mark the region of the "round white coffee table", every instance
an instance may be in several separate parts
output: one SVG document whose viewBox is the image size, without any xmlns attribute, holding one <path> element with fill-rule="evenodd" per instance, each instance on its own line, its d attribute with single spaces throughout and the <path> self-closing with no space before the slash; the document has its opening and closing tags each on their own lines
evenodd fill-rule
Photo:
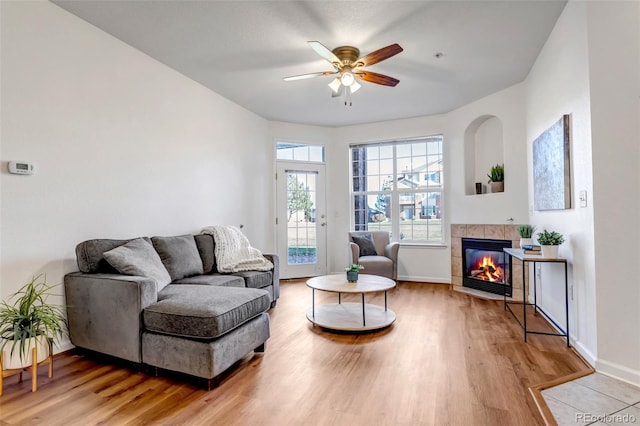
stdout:
<svg viewBox="0 0 640 426">
<path fill-rule="evenodd" d="M 331 274 L 312 278 L 307 281 L 307 286 L 312 289 L 312 307 L 306 317 L 314 324 L 330 330 L 347 331 L 366 331 L 375 330 L 387 327 L 395 321 L 397 315 L 387 308 L 387 290 L 394 288 L 396 284 L 393 280 L 375 275 L 360 274 L 357 283 L 348 282 L 345 274 Z M 315 290 L 338 293 L 338 303 L 332 303 L 315 306 Z M 385 300 L 384 307 L 376 305 L 365 303 L 365 293 L 384 292 Z M 361 303 L 342 303 L 341 293 L 361 294 Z"/>
</svg>

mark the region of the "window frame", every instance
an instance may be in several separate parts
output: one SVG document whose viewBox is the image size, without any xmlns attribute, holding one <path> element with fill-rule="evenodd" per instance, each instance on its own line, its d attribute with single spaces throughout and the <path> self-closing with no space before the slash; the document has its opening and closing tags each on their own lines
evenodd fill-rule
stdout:
<svg viewBox="0 0 640 426">
<path fill-rule="evenodd" d="M 316 144 L 281 140 L 279 139 L 275 141 L 275 157 L 276 161 L 297 162 L 307 163 L 326 164 L 326 148 L 324 144 Z M 280 155 L 281 150 L 291 150 L 291 159 Z M 313 153 L 319 151 L 321 156 L 321 160 L 313 159 L 312 158 Z M 304 152 L 303 158 L 299 158 L 302 152 Z"/>
<path fill-rule="evenodd" d="M 446 182 L 444 178 L 444 136 L 440 134 L 425 136 L 364 143 L 354 143 L 349 145 L 349 169 L 350 219 L 350 229 L 354 230 L 363 226 L 366 230 L 370 229 L 371 222 L 365 218 L 365 224 L 356 225 L 356 196 L 364 196 L 366 217 L 370 208 L 367 198 L 372 196 L 376 197 L 382 194 L 390 194 L 391 208 L 391 233 L 393 241 L 397 241 L 404 245 L 427 246 L 442 246 L 446 245 L 445 214 L 444 203 Z M 401 234 L 401 212 L 400 197 L 407 194 L 426 194 L 429 193 L 437 193 L 438 200 L 437 205 L 440 239 L 413 239 L 413 231 L 411 239 L 396 238 Z M 439 164 L 439 185 L 430 184 L 426 187 L 406 188 L 399 188 L 399 177 L 404 174 L 398 169 L 399 158 L 408 158 L 404 156 L 398 157 L 398 146 L 420 143 L 439 142 L 440 145 L 436 155 L 436 160 Z M 379 187 L 375 190 L 355 191 L 356 180 L 366 187 L 367 178 L 376 175 L 368 175 L 356 176 L 355 165 L 360 160 L 364 164 L 370 160 L 366 157 L 358 160 L 354 160 L 354 149 L 390 146 L 392 150 L 392 173 L 391 180 L 392 186 L 390 190 L 383 190 Z M 427 160 L 425 164 L 426 168 L 433 163 L 428 161 L 430 155 L 427 145 L 427 152 L 423 155 Z M 413 226 L 416 214 L 414 209 L 411 225 Z M 425 171 L 425 178 L 418 178 L 418 185 L 427 177 Z M 410 154 L 411 160 L 419 155 Z M 415 176 L 416 170 L 408 170 Z M 381 179 L 383 173 L 377 176 Z"/>
</svg>

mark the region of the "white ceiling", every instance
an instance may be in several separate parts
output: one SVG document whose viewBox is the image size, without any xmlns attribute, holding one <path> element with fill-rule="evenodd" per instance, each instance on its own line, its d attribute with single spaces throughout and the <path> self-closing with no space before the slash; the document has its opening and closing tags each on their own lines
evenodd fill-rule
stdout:
<svg viewBox="0 0 640 426">
<path fill-rule="evenodd" d="M 271 1 L 99 0 L 51 0 L 56 4 L 218 93 L 269 120 L 329 126 L 339 126 L 442 113 L 446 112 L 524 80 L 565 5 L 566 0 L 458 1 Z M 395 88 L 363 82 L 363 88 L 352 96 L 353 107 L 344 107 L 344 98 L 332 98 L 327 84 L 334 78 L 326 76 L 305 80 L 285 82 L 282 77 L 331 69 L 330 64 L 318 56 L 306 43 L 310 40 L 318 40 L 330 49 L 342 45 L 352 45 L 359 48 L 362 56 L 387 45 L 397 43 L 405 49 L 399 54 L 367 69 L 397 78 L 401 81 Z M 434 57 L 437 52 L 444 53 L 440 59 Z"/>
</svg>

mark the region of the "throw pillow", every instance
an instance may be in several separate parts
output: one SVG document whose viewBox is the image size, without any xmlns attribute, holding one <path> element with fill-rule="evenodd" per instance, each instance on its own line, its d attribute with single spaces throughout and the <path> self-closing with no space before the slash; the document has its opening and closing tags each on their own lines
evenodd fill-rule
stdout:
<svg viewBox="0 0 640 426">
<path fill-rule="evenodd" d="M 371 234 L 363 234 L 359 236 L 352 235 L 352 241 L 359 246 L 359 256 L 377 255 L 377 253 Z"/>
<path fill-rule="evenodd" d="M 162 237 L 152 237 L 152 244 L 173 281 L 181 279 L 186 277 L 203 274 L 203 264 L 193 235 L 183 235 L 185 236 Z"/>
<path fill-rule="evenodd" d="M 203 265 L 203 274 L 210 274 L 217 271 L 215 263 L 215 254 L 214 256 L 215 248 L 214 241 L 212 235 L 203 234 L 194 235 L 195 242 L 201 258 Z"/>
<path fill-rule="evenodd" d="M 156 280 L 159 291 L 172 281 L 170 276 L 152 245 L 140 237 L 118 247 L 108 251 L 103 254 L 104 258 L 120 273 L 126 275 L 140 276 L 154 279 Z"/>
</svg>

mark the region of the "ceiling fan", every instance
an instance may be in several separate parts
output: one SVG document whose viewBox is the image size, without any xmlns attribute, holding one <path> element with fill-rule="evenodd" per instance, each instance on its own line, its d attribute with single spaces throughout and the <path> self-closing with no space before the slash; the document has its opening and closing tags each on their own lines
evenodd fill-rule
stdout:
<svg viewBox="0 0 640 426">
<path fill-rule="evenodd" d="M 308 41 L 309 45 L 317 53 L 333 65 L 334 69 L 330 71 L 324 71 L 293 76 L 285 77 L 284 81 L 291 81 L 329 75 L 339 75 L 328 85 L 332 90 L 332 97 L 340 96 L 346 90 L 347 97 L 361 88 L 357 79 L 377 84 L 394 87 L 399 83 L 398 79 L 374 72 L 364 70 L 363 68 L 377 63 L 387 59 L 403 51 L 401 45 L 393 44 L 379 49 L 359 59 L 360 52 L 358 48 L 351 46 L 341 46 L 330 50 L 318 41 Z"/>
</svg>

